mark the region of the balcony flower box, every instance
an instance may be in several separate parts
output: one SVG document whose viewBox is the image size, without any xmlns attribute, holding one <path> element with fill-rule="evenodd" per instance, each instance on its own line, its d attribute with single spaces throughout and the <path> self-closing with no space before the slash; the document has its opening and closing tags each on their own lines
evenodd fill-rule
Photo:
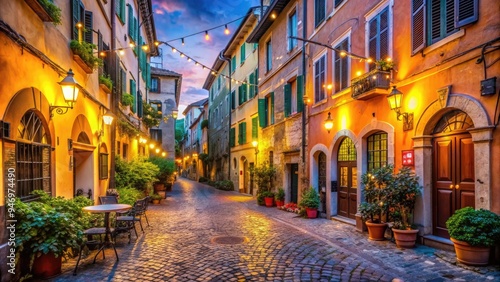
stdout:
<svg viewBox="0 0 500 282">
<path fill-rule="evenodd" d="M 52 3 L 48 0 L 25 0 L 26 4 L 34 11 L 43 22 L 52 22 L 57 25 L 61 23 L 61 9 Z"/>
<path fill-rule="evenodd" d="M 80 66 L 85 73 L 89 74 L 93 73 L 93 71 L 92 67 L 87 64 L 79 55 L 74 54 L 73 57 L 74 61 Z"/>
<path fill-rule="evenodd" d="M 390 71 L 377 69 L 375 69 L 363 75 L 356 78 L 352 79 L 351 84 L 351 91 L 353 99 L 363 100 L 367 100 L 380 95 L 387 95 L 390 84 Z"/>
</svg>

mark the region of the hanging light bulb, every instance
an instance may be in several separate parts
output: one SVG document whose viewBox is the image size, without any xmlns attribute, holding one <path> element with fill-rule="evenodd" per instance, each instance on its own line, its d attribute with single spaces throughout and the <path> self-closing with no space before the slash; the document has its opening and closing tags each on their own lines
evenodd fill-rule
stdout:
<svg viewBox="0 0 500 282">
<path fill-rule="evenodd" d="M 210 38 L 209 33 L 208 35 L 208 31 L 205 31 L 205 40 L 207 40 L 207 42 Z"/>
<path fill-rule="evenodd" d="M 118 52 L 119 55 L 122 56 L 125 54 L 124 50 L 123 49 L 119 49 Z"/>
<path fill-rule="evenodd" d="M 132 49 L 133 48 L 135 47 L 135 43 L 134 42 L 130 42 L 129 45 Z"/>
<path fill-rule="evenodd" d="M 184 41 L 184 38 L 182 38 L 181 40 L 183 47 L 185 43 Z"/>
<path fill-rule="evenodd" d="M 187 61 L 190 62 L 191 60 L 191 58 L 189 57 L 187 57 Z"/>
<path fill-rule="evenodd" d="M 183 53 L 180 53 L 180 56 L 181 58 L 185 56 Z"/>
<path fill-rule="evenodd" d="M 224 32 L 227 36 L 228 34 L 229 36 L 230 32 L 228 28 L 226 23 L 225 27 L 225 31 Z"/>
<path fill-rule="evenodd" d="M 343 51 L 339 51 L 341 52 L 339 53 L 341 57 L 344 57 L 348 54 L 346 52 L 342 50 Z"/>
<path fill-rule="evenodd" d="M 155 46 L 159 46 L 160 44 L 160 42 L 156 41 L 154 43 Z"/>
<path fill-rule="evenodd" d="M 172 48 L 172 52 L 175 53 L 177 50 L 174 48 Z"/>
<path fill-rule="evenodd" d="M 195 65 L 196 66 L 199 64 L 196 60 Z"/>
</svg>

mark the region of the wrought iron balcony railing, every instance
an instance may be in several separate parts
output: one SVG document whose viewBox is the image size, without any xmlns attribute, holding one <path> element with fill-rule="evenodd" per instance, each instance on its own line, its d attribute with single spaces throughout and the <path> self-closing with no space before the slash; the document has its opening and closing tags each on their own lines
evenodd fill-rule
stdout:
<svg viewBox="0 0 500 282">
<path fill-rule="evenodd" d="M 390 83 L 390 71 L 375 69 L 367 73 L 351 80 L 351 92 L 354 99 L 366 100 L 379 95 L 387 95 L 387 89 L 389 89 Z"/>
</svg>

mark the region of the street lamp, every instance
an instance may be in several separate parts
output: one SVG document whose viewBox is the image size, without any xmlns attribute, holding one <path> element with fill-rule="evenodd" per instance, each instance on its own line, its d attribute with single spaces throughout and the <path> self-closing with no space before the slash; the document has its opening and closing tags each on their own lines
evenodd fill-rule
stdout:
<svg viewBox="0 0 500 282">
<path fill-rule="evenodd" d="M 391 92 L 387 97 L 388 102 L 391 110 L 394 110 L 397 114 L 397 120 L 403 121 L 403 130 L 406 131 L 413 129 L 413 113 L 401 112 L 401 104 L 403 93 L 396 88 L 396 86 L 393 86 L 393 88 Z"/>
<path fill-rule="evenodd" d="M 104 114 L 103 116 L 103 120 L 105 125 L 111 125 L 114 119 L 115 115 L 108 109 Z"/>
<path fill-rule="evenodd" d="M 328 134 L 333 127 L 333 119 L 331 118 L 331 114 L 329 111 L 327 118 L 324 122 L 324 126 L 325 128 L 328 132 Z"/>
<path fill-rule="evenodd" d="M 68 110 L 73 108 L 73 104 L 77 101 L 79 90 L 78 83 L 74 78 L 74 74 L 71 69 L 67 72 L 67 76 L 59 83 L 62 89 L 64 99 L 68 106 L 49 106 L 50 117 L 53 117 L 53 110 L 57 110 L 55 112 L 61 115 L 66 114 Z"/>
<path fill-rule="evenodd" d="M 257 140 L 253 140 L 252 143 L 253 148 L 254 146 L 255 154 L 255 164 L 257 167 L 257 159 L 259 151 L 258 148 L 258 142 Z"/>
</svg>

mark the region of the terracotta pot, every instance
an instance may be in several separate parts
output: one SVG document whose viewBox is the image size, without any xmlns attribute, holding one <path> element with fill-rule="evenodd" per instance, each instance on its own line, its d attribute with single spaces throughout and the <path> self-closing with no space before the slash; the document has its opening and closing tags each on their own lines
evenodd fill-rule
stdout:
<svg viewBox="0 0 500 282">
<path fill-rule="evenodd" d="M 279 208 L 284 205 L 284 201 L 282 200 L 276 200 L 276 206 Z"/>
<path fill-rule="evenodd" d="M 273 207 L 274 203 L 274 198 L 272 197 L 264 197 L 266 207 Z"/>
<path fill-rule="evenodd" d="M 315 208 L 306 208 L 307 217 L 310 218 L 316 218 L 317 216 L 317 209 Z"/>
<path fill-rule="evenodd" d="M 369 236 L 369 240 L 373 240 L 378 241 L 385 240 L 385 231 L 387 227 L 387 223 L 374 223 L 367 221 L 365 223 L 367 227 Z"/>
<path fill-rule="evenodd" d="M 153 198 L 152 203 L 156 205 L 156 204 L 160 204 L 160 200 L 156 199 L 154 199 Z"/>
<path fill-rule="evenodd" d="M 154 186 L 154 192 L 163 191 L 167 190 L 166 189 L 165 184 L 163 183 L 155 183 Z"/>
<path fill-rule="evenodd" d="M 61 273 L 62 257 L 61 255 L 56 258 L 52 252 L 47 254 L 43 254 L 40 256 L 35 258 L 33 263 L 32 272 L 34 276 L 40 278 L 45 279 L 56 276 Z"/>
<path fill-rule="evenodd" d="M 463 263 L 467 265 L 487 265 L 489 260 L 490 252 L 490 247 L 477 246 L 473 246 L 465 242 L 457 240 L 450 238 L 454 245 L 457 258 L 457 261 Z"/>
<path fill-rule="evenodd" d="M 393 232 L 397 247 L 402 248 L 413 248 L 417 239 L 417 235 L 419 230 L 402 230 L 393 228 L 392 230 Z"/>
</svg>

